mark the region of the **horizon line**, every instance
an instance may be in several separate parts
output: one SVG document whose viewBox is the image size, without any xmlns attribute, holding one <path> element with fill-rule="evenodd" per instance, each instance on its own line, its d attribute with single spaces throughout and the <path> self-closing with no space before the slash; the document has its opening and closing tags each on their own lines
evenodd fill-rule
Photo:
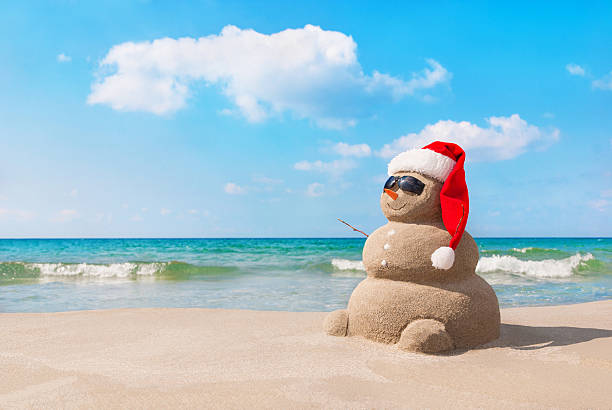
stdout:
<svg viewBox="0 0 612 410">
<path fill-rule="evenodd" d="M 1 237 L 0 240 L 87 240 L 93 239 L 96 240 L 117 240 L 124 239 L 133 240 L 140 239 L 145 240 L 162 239 L 166 240 L 175 239 L 206 239 L 204 240 L 213 239 L 217 240 L 224 239 L 368 239 L 361 236 L 335 236 L 321 237 L 309 236 L 299 237 L 289 236 L 285 237 L 281 236 L 277 237 L 270 236 L 270 237 L 210 237 L 168 237 L 164 236 L 156 237 L 141 237 L 137 236 L 131 237 L 111 237 L 103 236 L 105 237 L 86 236 L 80 237 Z M 612 239 L 612 236 L 473 236 L 474 239 Z"/>
</svg>

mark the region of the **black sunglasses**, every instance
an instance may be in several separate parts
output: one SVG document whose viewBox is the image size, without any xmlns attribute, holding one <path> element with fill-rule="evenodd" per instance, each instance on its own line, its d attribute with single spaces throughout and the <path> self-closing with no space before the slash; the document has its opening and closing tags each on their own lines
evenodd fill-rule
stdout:
<svg viewBox="0 0 612 410">
<path fill-rule="evenodd" d="M 411 176 L 404 176 L 400 177 L 392 176 L 385 182 L 384 189 L 393 189 L 397 185 L 401 190 L 414 193 L 420 195 L 424 188 L 425 184 L 418 179 Z"/>
</svg>

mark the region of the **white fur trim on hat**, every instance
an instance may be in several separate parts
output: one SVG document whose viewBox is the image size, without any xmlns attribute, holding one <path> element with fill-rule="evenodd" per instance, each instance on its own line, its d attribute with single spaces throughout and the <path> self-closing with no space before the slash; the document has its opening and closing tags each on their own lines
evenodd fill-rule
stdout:
<svg viewBox="0 0 612 410">
<path fill-rule="evenodd" d="M 410 172 L 418 172 L 431 177 L 443 183 L 452 170 L 456 162 L 452 159 L 444 155 L 428 149 L 414 149 L 400 153 L 389 162 L 388 167 L 388 172 L 389 176 L 401 171 Z"/>
<path fill-rule="evenodd" d="M 449 247 L 439 247 L 431 256 L 432 266 L 437 269 L 441 269 L 448 270 L 453 266 L 455 257 L 455 253 L 453 249 Z"/>
</svg>

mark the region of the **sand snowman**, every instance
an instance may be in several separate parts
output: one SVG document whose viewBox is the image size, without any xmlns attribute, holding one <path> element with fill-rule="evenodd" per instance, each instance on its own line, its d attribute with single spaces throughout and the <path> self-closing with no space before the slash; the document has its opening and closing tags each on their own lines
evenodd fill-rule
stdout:
<svg viewBox="0 0 612 410">
<path fill-rule="evenodd" d="M 328 334 L 338 336 L 359 336 L 380 342 L 395 344 L 406 350 L 430 353 L 473 347 L 496 339 L 499 335 L 500 317 L 497 297 L 488 283 L 474 273 L 479 257 L 477 244 L 465 230 L 469 209 L 469 203 L 464 170 L 465 153 L 458 145 L 437 141 L 423 148 L 406 151 L 392 159 L 388 167 L 389 177 L 380 199 L 380 205 L 388 223 L 375 231 L 368 237 L 363 250 L 363 262 L 368 276 L 353 291 L 347 309 L 331 312 L 325 320 L 324 327 Z"/>
</svg>

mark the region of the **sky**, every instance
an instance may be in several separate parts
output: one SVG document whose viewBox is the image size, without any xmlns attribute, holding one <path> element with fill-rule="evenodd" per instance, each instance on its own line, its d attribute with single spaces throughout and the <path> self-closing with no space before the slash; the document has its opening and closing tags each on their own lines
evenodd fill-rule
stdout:
<svg viewBox="0 0 612 410">
<path fill-rule="evenodd" d="M 124 0 L 101 2 L 57 1 L 0 3 L 0 237 L 341 237 L 360 236 L 335 220 L 340 218 L 369 233 L 386 222 L 378 203 L 389 159 L 399 152 L 438 140 L 456 142 L 466 150 L 470 211 L 467 229 L 475 237 L 612 236 L 612 8 L 610 2 L 505 2 L 336 2 L 236 1 L 169 2 Z"/>
</svg>

